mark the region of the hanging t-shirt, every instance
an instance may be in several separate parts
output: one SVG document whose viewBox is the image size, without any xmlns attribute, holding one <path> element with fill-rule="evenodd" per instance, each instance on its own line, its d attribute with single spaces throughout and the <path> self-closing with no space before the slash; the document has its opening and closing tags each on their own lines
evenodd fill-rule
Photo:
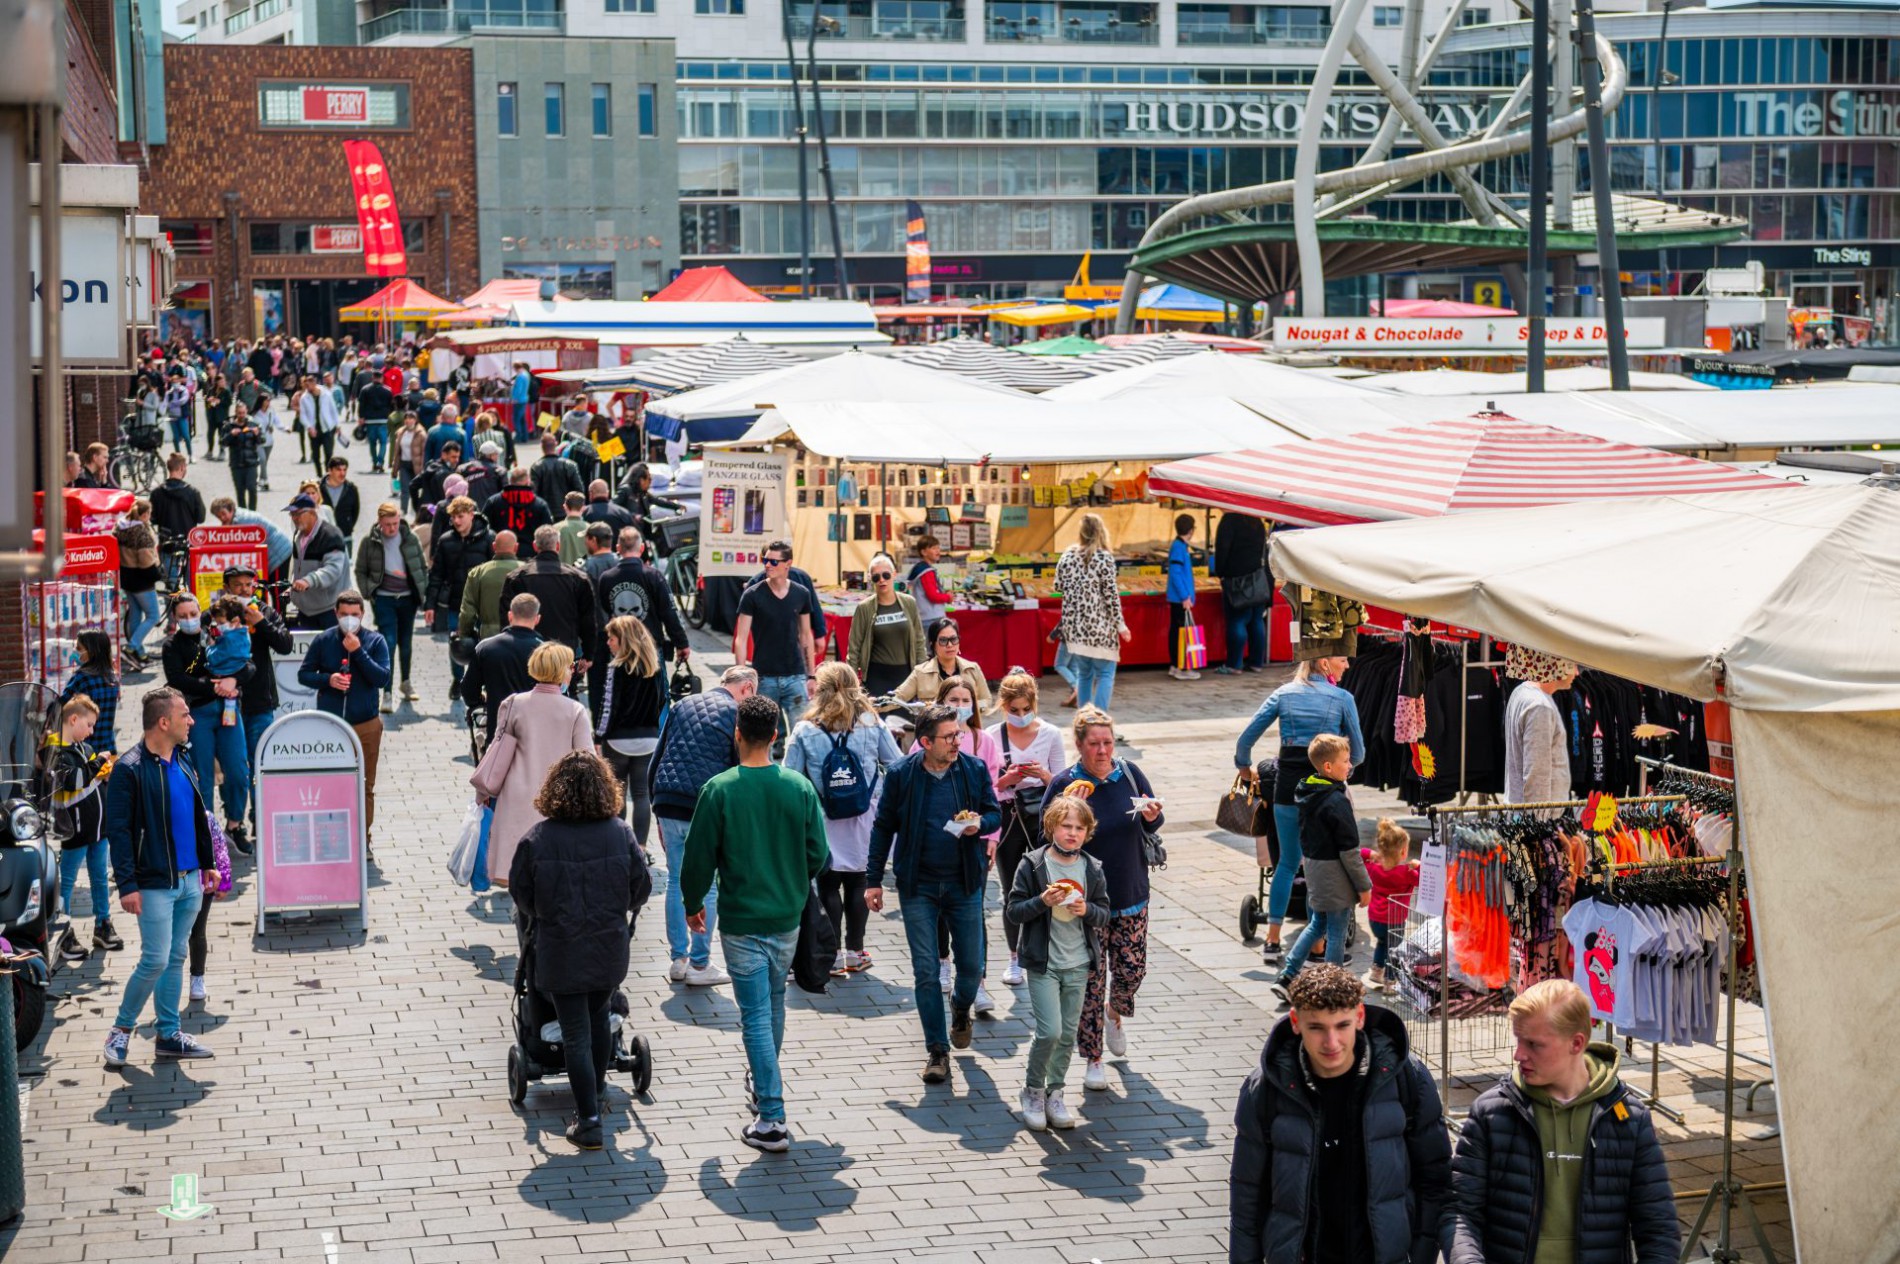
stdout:
<svg viewBox="0 0 1900 1264">
<path fill-rule="evenodd" d="M 1634 1018 L 1634 1000 L 1631 988 L 1631 972 L 1638 926 L 1626 908 L 1589 899 L 1575 904 L 1562 921 L 1575 955 L 1574 980 L 1590 998 L 1594 1017 L 1626 1027 Z"/>
</svg>

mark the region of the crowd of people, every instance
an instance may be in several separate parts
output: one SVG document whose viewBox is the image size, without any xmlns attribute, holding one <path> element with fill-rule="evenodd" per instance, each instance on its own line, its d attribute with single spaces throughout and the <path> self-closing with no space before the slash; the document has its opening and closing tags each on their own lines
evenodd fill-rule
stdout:
<svg viewBox="0 0 1900 1264">
<path fill-rule="evenodd" d="M 896 560 L 883 554 L 836 658 L 813 583 L 776 539 L 739 602 L 731 665 L 704 692 L 670 690 L 665 667 L 691 653 L 666 581 L 646 558 L 654 496 L 641 465 L 615 490 L 550 433 L 535 467 L 500 468 L 521 417 L 426 400 L 371 457 L 391 464 L 399 491 L 370 516 L 347 457 L 327 441 L 309 445 L 317 476 L 291 496 L 271 539 L 269 577 L 293 606 L 286 621 L 252 567 L 232 566 L 214 601 L 172 591 L 163 646 L 148 655 L 157 599 L 134 600 L 120 662 L 105 635 L 87 634 L 48 747 L 66 827 L 62 895 L 88 875 L 94 922 L 89 942 L 68 922 L 58 950 L 71 959 L 124 947 L 108 916 L 113 902 L 139 923 L 139 956 L 104 1044 L 106 1065 L 125 1064 L 135 1023 L 151 1003 L 160 1058 L 209 1058 L 214 1051 L 180 1027 L 180 996 L 207 998 L 205 915 L 254 841 L 248 790 L 257 741 L 278 706 L 275 657 L 294 653 L 292 627 L 311 628 L 296 676 L 359 735 L 370 830 L 384 715 L 421 698 L 412 685 L 417 622 L 452 639 L 454 691 L 481 755 L 470 782 L 488 817 L 484 882 L 500 890 L 536 947 L 532 983 L 552 1002 L 574 1099 L 569 1142 L 601 1148 L 611 1013 L 627 976 L 635 918 L 655 884 L 647 848 L 657 820 L 670 982 L 733 989 L 747 1074 L 746 1146 L 781 1153 L 794 1143 L 782 1064 L 788 975 L 813 893 L 838 944 L 829 971 L 844 982 L 874 967 L 866 927 L 893 892 L 904 933 L 925 1085 L 948 1085 L 988 1011 L 992 890 L 1007 960 L 999 985 L 1023 989 L 1034 1026 L 1013 1105 L 1028 1130 L 1076 1128 L 1088 1094 L 1109 1088 L 1105 1058 L 1128 1059 L 1147 964 L 1151 885 L 1165 809 L 1146 770 L 1120 752 L 1110 705 L 1123 623 L 1106 530 L 1093 514 L 1059 568 L 1072 723 L 1045 719 L 1036 674 L 1013 668 L 991 687 L 929 583 L 929 547 L 900 590 Z M 1367 907 L 1377 944 L 1373 988 L 1417 877 L 1404 832 L 1381 821 L 1378 847 L 1362 852 L 1346 781 L 1365 752 L 1351 698 L 1329 682 L 1345 663 L 1318 659 L 1267 698 L 1239 738 L 1235 765 L 1251 776 L 1253 746 L 1276 724 L 1281 748 L 1269 823 L 1279 847 L 1266 946 L 1280 1008 L 1236 1109 L 1229 1258 L 1278 1264 L 1416 1261 L 1662 1264 L 1680 1245 L 1673 1198 L 1648 1111 L 1618 1080 L 1616 1048 L 1592 1041 L 1588 998 L 1569 981 L 1538 983 L 1511 1004 L 1514 1072 L 1478 1099 L 1453 1146 L 1434 1083 L 1396 1013 L 1366 1001 L 1366 984 L 1343 967 L 1358 908 Z M 229 497 L 203 502 L 181 448 L 166 484 L 121 527 L 127 597 L 167 586 L 154 554 L 160 534 L 263 515 Z M 366 390 L 326 406 L 324 377 L 362 378 L 318 344 L 267 366 L 314 438 L 337 435 Z M 142 696 L 137 739 L 114 756 L 121 672 L 148 672 L 154 658 L 165 682 Z M 1233 671 L 1256 669 L 1265 646 L 1238 605 Z M 871 701 L 885 694 L 911 704 L 908 754 Z M 1305 875 L 1307 917 L 1297 940 L 1283 944 L 1293 874 Z M 231 414 L 279 418 L 268 396 Z M 1255 544 L 1224 542 L 1244 562 Z"/>
</svg>

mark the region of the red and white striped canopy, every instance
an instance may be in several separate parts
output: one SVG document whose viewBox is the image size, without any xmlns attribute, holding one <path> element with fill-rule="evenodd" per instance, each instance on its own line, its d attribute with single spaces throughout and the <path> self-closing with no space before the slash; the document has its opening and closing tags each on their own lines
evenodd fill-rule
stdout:
<svg viewBox="0 0 1900 1264">
<path fill-rule="evenodd" d="M 1488 414 L 1464 419 L 1364 432 L 1347 437 L 1318 439 L 1159 464 L 1149 472 L 1150 492 L 1297 525 L 1318 526 L 1435 516 L 1470 510 L 1521 507 L 1604 498 L 1765 489 L 1778 480 L 1715 463 Z"/>
</svg>

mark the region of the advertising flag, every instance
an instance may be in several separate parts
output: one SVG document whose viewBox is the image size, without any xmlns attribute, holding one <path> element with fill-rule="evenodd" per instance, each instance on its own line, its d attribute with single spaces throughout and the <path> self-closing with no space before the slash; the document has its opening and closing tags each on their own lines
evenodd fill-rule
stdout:
<svg viewBox="0 0 1900 1264">
<path fill-rule="evenodd" d="M 932 277 L 930 249 L 924 212 L 916 200 L 907 201 L 906 278 L 905 302 L 910 303 L 929 303 Z"/>
<path fill-rule="evenodd" d="M 350 171 L 366 269 L 372 276 L 401 276 L 408 271 L 400 218 L 390 174 L 377 146 L 370 141 L 346 140 L 343 144 Z"/>
</svg>

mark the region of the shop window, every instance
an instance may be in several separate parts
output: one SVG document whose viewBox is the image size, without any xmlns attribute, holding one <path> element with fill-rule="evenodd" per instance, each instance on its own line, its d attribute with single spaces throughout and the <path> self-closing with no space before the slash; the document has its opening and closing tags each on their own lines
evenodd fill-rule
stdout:
<svg viewBox="0 0 1900 1264">
<path fill-rule="evenodd" d="M 737 16 L 745 13 L 744 0 L 695 0 L 695 13 L 702 15 L 722 15 Z"/>
<path fill-rule="evenodd" d="M 615 264 L 604 263 L 510 263 L 503 266 L 503 279 L 553 280 L 558 292 L 577 299 L 612 300 L 615 296 Z"/>
<path fill-rule="evenodd" d="M 1373 26 L 1378 27 L 1400 27 L 1403 23 L 1403 7 L 1379 5 L 1373 7 Z"/>
</svg>

